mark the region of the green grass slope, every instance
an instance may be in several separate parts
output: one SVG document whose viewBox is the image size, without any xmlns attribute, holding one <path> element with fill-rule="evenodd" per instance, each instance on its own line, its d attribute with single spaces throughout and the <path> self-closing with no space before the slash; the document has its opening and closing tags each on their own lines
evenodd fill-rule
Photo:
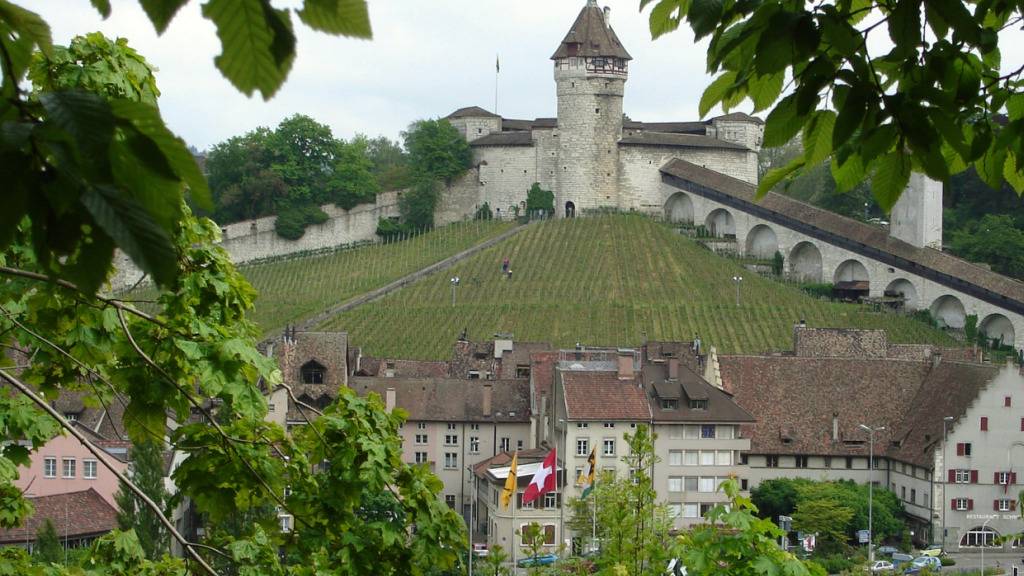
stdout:
<svg viewBox="0 0 1024 576">
<path fill-rule="evenodd" d="M 355 296 L 385 285 L 397 279 L 458 253 L 511 228 L 512 224 L 494 221 L 473 221 L 446 226 L 406 241 L 371 245 L 315 256 L 301 257 L 240 267 L 241 272 L 259 292 L 254 312 L 251 316 L 265 333 L 300 321 L 318 312 Z"/>
<path fill-rule="evenodd" d="M 376 301 L 329 319 L 320 328 L 349 331 L 352 342 L 370 355 L 425 359 L 447 359 L 456 336 L 465 328 L 472 339 L 487 339 L 497 332 L 512 332 L 518 340 L 548 342 L 567 348 L 579 341 L 589 345 L 638 345 L 646 334 L 649 339 L 688 340 L 697 335 L 726 354 L 790 349 L 792 325 L 801 318 L 814 327 L 886 328 L 895 342 L 954 344 L 946 335 L 916 320 L 891 314 L 870 312 L 857 305 L 832 303 L 811 298 L 797 289 L 747 272 L 735 262 L 713 254 L 664 225 L 640 216 L 613 215 L 594 218 L 549 221 L 537 225 L 453 267 Z M 736 307 L 732 276 L 742 274 L 741 305 Z M 500 275 L 501 260 L 510 257 L 514 276 L 510 281 Z M 450 277 L 454 274 L 463 279 L 452 307 Z"/>
</svg>

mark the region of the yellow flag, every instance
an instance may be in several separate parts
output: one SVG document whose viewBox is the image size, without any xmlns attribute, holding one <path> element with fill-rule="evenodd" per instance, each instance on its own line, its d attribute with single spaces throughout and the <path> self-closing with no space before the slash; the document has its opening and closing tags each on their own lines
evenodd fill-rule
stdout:
<svg viewBox="0 0 1024 576">
<path fill-rule="evenodd" d="M 517 468 L 517 452 L 515 452 L 512 459 L 510 469 L 501 497 L 502 508 L 507 508 L 515 493 L 517 482 L 516 476 Z"/>
</svg>

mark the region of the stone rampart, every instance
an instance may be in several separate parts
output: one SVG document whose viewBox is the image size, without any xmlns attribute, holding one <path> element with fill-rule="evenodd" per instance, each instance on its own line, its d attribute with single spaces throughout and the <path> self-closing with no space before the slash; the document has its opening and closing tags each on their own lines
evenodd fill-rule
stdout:
<svg viewBox="0 0 1024 576">
<path fill-rule="evenodd" d="M 338 208 L 332 204 L 321 206 L 330 218 L 322 224 L 309 226 L 301 238 L 292 241 L 278 236 L 274 228 L 277 216 L 271 216 L 229 224 L 221 227 L 221 245 L 229 254 L 234 263 L 239 264 L 296 254 L 331 250 L 349 244 L 376 240 L 376 228 L 380 218 L 398 217 L 398 201 L 401 191 L 389 191 L 377 195 L 375 203 L 361 204 L 349 210 Z M 115 257 L 115 266 L 117 271 L 111 281 L 112 289 L 116 291 L 129 287 L 140 280 L 142 273 L 126 255 L 120 252 Z"/>
</svg>

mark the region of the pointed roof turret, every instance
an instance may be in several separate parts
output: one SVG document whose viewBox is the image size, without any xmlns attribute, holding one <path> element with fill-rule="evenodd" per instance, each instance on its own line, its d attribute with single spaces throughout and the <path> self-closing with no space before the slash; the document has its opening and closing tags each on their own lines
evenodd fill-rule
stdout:
<svg viewBox="0 0 1024 576">
<path fill-rule="evenodd" d="M 609 9 L 600 10 L 595 0 L 588 0 L 586 5 L 580 12 L 571 28 L 551 58 L 556 59 L 574 57 L 610 57 L 628 60 L 632 59 L 619 40 L 609 23 L 607 17 Z"/>
</svg>

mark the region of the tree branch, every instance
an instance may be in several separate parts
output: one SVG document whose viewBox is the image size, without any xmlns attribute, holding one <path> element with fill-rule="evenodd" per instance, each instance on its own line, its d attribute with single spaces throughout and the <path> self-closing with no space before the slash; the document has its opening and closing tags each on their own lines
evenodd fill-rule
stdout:
<svg viewBox="0 0 1024 576">
<path fill-rule="evenodd" d="M 171 521 L 164 515 L 159 506 L 124 474 L 115 468 L 109 461 L 106 453 L 97 447 L 42 398 L 35 393 L 31 388 L 4 370 L 0 369 L 0 376 L 52 417 L 68 432 L 73 436 L 109 470 L 121 482 L 154 513 L 167 530 L 185 549 L 190 556 L 211 576 L 219 576 L 215 569 L 206 562 L 196 551 L 191 543 L 179 533 Z"/>
</svg>

